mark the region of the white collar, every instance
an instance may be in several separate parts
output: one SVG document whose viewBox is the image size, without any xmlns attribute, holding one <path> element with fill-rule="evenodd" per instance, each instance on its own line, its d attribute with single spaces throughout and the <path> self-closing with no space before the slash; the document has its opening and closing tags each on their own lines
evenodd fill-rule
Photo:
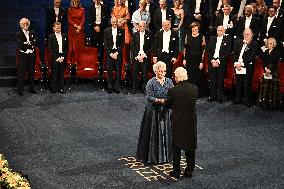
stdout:
<svg viewBox="0 0 284 189">
<path fill-rule="evenodd" d="M 145 35 L 145 30 L 144 32 L 140 32 L 140 35 Z"/>
<path fill-rule="evenodd" d="M 247 19 L 252 19 L 252 14 L 248 17 L 245 18 Z"/>
<path fill-rule="evenodd" d="M 60 33 L 56 33 L 55 31 L 55 35 L 57 36 L 61 36 L 62 35 L 60 31 Z"/>
<path fill-rule="evenodd" d="M 163 30 L 165 31 L 162 33 L 170 35 L 171 34 L 171 30 L 167 31 Z"/>
<path fill-rule="evenodd" d="M 272 17 L 268 17 L 269 20 L 273 20 L 276 16 L 276 15 Z"/>
</svg>

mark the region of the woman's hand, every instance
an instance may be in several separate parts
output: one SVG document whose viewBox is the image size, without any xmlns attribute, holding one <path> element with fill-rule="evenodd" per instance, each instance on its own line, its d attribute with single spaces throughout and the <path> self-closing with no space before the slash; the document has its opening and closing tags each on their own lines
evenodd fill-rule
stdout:
<svg viewBox="0 0 284 189">
<path fill-rule="evenodd" d="M 199 69 L 202 70 L 203 68 L 203 63 L 200 63 L 199 65 Z"/>
</svg>

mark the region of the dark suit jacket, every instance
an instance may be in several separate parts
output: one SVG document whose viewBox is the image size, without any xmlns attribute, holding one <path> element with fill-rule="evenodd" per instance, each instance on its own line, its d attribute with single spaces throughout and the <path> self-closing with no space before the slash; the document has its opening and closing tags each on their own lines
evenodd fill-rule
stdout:
<svg viewBox="0 0 284 189">
<path fill-rule="evenodd" d="M 46 38 L 51 34 L 53 33 L 53 25 L 55 21 L 56 23 L 56 17 L 53 5 L 52 7 L 48 7 L 46 10 L 46 26 L 45 24 L 46 30 Z M 64 22 L 68 21 L 67 20 L 67 14 L 65 9 L 61 8 L 59 8 L 59 12 L 58 21 L 59 22 L 62 24 L 62 29 L 64 29 Z"/>
<path fill-rule="evenodd" d="M 236 26 L 236 17 L 234 15 L 230 14 L 229 15 L 229 23 L 231 22 L 233 23 L 233 27 L 231 28 L 226 29 L 226 34 L 234 35 Z M 216 30 L 219 25 L 223 25 L 224 15 L 225 14 L 218 14 L 215 23 Z"/>
<path fill-rule="evenodd" d="M 130 15 L 132 16 L 133 13 L 137 10 L 135 0 L 128 0 L 128 10 Z"/>
<path fill-rule="evenodd" d="M 178 57 L 179 47 L 178 36 L 176 32 L 175 31 L 171 31 L 170 41 L 169 48 L 169 52 L 171 55 L 171 56 L 176 58 Z M 163 34 L 164 30 L 160 30 L 162 31 L 157 32 L 154 42 L 154 56 L 156 56 L 162 53 L 163 45 Z"/>
<path fill-rule="evenodd" d="M 253 15 L 252 18 L 249 28 L 252 30 L 255 36 L 258 36 L 259 31 L 260 27 L 260 22 L 257 17 Z M 245 17 L 241 17 L 238 22 L 237 26 L 237 30 L 236 35 L 237 33 L 238 37 L 243 38 L 243 32 L 245 29 L 245 25 L 246 17 L 244 16 Z"/>
<path fill-rule="evenodd" d="M 95 3 L 92 3 L 91 7 L 90 5 L 89 14 L 89 22 L 90 28 L 92 32 L 94 31 L 94 27 L 97 26 L 99 26 L 101 31 L 103 32 L 106 28 L 108 25 L 110 17 L 110 14 L 108 8 L 105 6 L 107 5 L 101 4 L 101 23 L 99 25 L 95 24 L 96 18 L 96 12 Z"/>
<path fill-rule="evenodd" d="M 68 42 L 67 35 L 63 33 L 62 34 L 62 48 L 63 54 L 59 54 L 59 47 L 55 33 L 48 35 L 48 45 L 51 57 L 51 59 L 52 63 L 56 61 L 59 57 L 63 56 L 64 57 L 64 61 L 66 61 L 67 57 L 68 49 Z"/>
<path fill-rule="evenodd" d="M 231 41 L 229 37 L 225 36 L 223 36 L 223 38 L 220 49 L 219 54 L 219 58 L 221 66 L 227 66 L 225 65 L 227 57 L 230 55 L 231 51 Z M 210 39 L 210 40 L 207 47 L 208 56 L 209 66 L 212 66 L 211 63 L 212 60 L 215 52 L 217 40 L 217 36 L 212 36 Z"/>
<path fill-rule="evenodd" d="M 201 19 L 204 19 L 205 18 L 207 13 L 208 13 L 208 7 L 209 3 L 208 0 L 201 0 L 200 9 Z M 196 5 L 196 0 L 191 0 L 191 2 L 187 5 L 189 5 L 188 7 L 188 11 L 190 15 L 189 15 L 191 19 L 190 18 L 190 22 L 193 22 L 194 20 L 193 15 L 194 17 Z"/>
<path fill-rule="evenodd" d="M 162 27 L 162 16 L 161 9 L 159 8 L 155 11 L 154 18 L 154 22 L 155 30 L 156 32 L 160 31 L 160 30 Z M 174 11 L 170 8 L 168 7 L 166 10 L 166 19 L 171 21 L 171 24 L 173 27 L 174 23 Z M 152 18 L 152 15 L 151 16 Z"/>
<path fill-rule="evenodd" d="M 150 58 L 152 49 L 153 49 L 153 39 L 151 31 L 145 30 L 144 43 L 143 48 L 145 55 L 146 53 L 147 58 Z M 140 47 L 140 32 L 135 32 L 133 35 L 132 43 L 131 48 L 132 53 L 135 58 L 138 55 Z"/>
<path fill-rule="evenodd" d="M 38 45 L 38 41 L 36 36 L 35 31 L 31 30 L 29 30 L 29 38 L 30 44 L 27 44 L 27 39 L 24 33 L 21 28 L 21 30 L 17 33 L 17 41 L 18 49 L 23 51 L 27 51 L 25 50 L 30 49 L 35 50 L 36 46 Z"/>
<path fill-rule="evenodd" d="M 167 98 L 166 103 L 172 110 L 171 120 L 172 122 L 172 133 L 173 143 L 182 149 L 186 151 L 191 150 L 195 150 L 197 147 L 197 124 L 196 107 L 196 103 L 198 94 L 198 90 L 196 86 L 191 84 L 186 81 L 182 81 L 175 86 L 169 89 Z"/>
<path fill-rule="evenodd" d="M 281 20 L 277 18 L 274 18 L 274 19 L 271 24 L 268 32 L 268 36 L 266 35 L 268 19 L 267 17 L 262 21 L 261 34 L 261 38 L 263 42 L 263 39 L 272 37 L 276 39 L 276 41 L 280 41 L 282 37 L 283 33 L 281 36 Z"/>
<path fill-rule="evenodd" d="M 249 69 L 253 69 L 253 67 L 255 60 L 256 55 L 258 51 L 258 44 L 253 39 L 248 45 L 246 49 L 243 54 L 242 58 L 243 58 L 244 67 Z M 243 46 L 243 40 L 236 40 L 234 44 L 233 57 L 233 63 L 237 62 L 241 51 Z"/>
<path fill-rule="evenodd" d="M 118 49 L 112 49 L 113 47 L 113 40 L 112 31 L 112 27 L 108 27 L 105 31 L 104 36 L 104 46 L 106 50 L 107 55 L 109 56 L 110 53 L 118 52 L 120 56 L 122 53 L 122 47 L 123 49 L 125 39 L 124 34 L 125 33 L 123 29 L 117 28 L 116 44 L 116 48 Z"/>
</svg>

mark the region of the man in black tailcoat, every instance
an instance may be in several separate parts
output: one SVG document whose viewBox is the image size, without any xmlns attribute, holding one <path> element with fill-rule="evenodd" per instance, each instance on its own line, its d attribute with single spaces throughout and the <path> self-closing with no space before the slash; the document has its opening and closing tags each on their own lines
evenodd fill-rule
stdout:
<svg viewBox="0 0 284 189">
<path fill-rule="evenodd" d="M 251 107 L 251 89 L 253 77 L 255 58 L 258 51 L 258 44 L 253 39 L 253 33 L 251 29 L 250 28 L 246 28 L 243 33 L 243 40 L 237 40 L 234 45 L 233 56 L 233 60 L 235 68 L 236 78 L 236 86 L 235 99 L 234 104 L 238 104 L 241 103 L 242 91 L 243 88 L 245 101 L 244 102 L 247 107 Z"/>
<path fill-rule="evenodd" d="M 107 92 L 110 93 L 114 92 L 116 93 L 120 93 L 119 86 L 120 86 L 121 78 L 122 57 L 122 47 L 123 49 L 125 39 L 124 34 L 124 30 L 117 27 L 118 26 L 118 22 L 117 18 L 113 17 L 111 20 L 111 24 L 112 26 L 106 29 L 104 33 L 104 46 L 106 51 L 107 63 Z M 113 73 L 114 69 L 116 74 L 116 80 L 114 85 L 113 83 Z"/>
<path fill-rule="evenodd" d="M 154 21 L 155 32 L 157 32 L 161 30 L 162 28 L 163 21 L 168 20 L 172 23 L 170 24 L 173 25 L 174 23 L 174 12 L 171 8 L 167 7 L 167 1 L 165 0 L 160 0 L 159 3 L 160 7 L 156 10 L 154 15 L 151 15 L 152 18 L 154 16 L 153 22 Z"/>
<path fill-rule="evenodd" d="M 63 31 L 64 29 L 65 23 L 67 20 L 67 15 L 66 10 L 61 7 L 61 0 L 54 0 L 54 2 L 53 6 L 47 8 L 46 11 L 46 18 L 45 33 L 46 41 L 50 34 L 53 34 L 53 24 L 56 22 L 60 22 L 62 26 L 61 26 Z"/>
<path fill-rule="evenodd" d="M 17 43 L 19 51 L 19 55 L 18 74 L 18 94 L 21 96 L 25 95 L 24 94 L 24 86 L 26 71 L 28 72 L 29 80 L 30 87 L 29 92 L 33 94 L 38 94 L 35 90 L 34 81 L 34 73 L 36 57 L 36 53 L 37 39 L 34 31 L 30 30 L 30 21 L 26 18 L 22 18 L 19 23 L 20 25 L 21 30 L 17 33 Z"/>
<path fill-rule="evenodd" d="M 161 61 L 165 63 L 167 67 L 166 73 L 166 77 L 171 79 L 172 78 L 172 74 L 173 64 L 175 64 L 177 60 L 179 49 L 178 35 L 175 31 L 171 31 L 171 24 L 169 20 L 165 20 L 164 22 L 163 20 L 163 28 L 162 30 L 157 32 L 156 35 L 154 42 L 154 50 L 153 48 L 154 53 L 153 58 L 153 62 L 156 63 L 157 61 Z"/>
<path fill-rule="evenodd" d="M 64 71 L 66 66 L 66 62 L 68 50 L 68 44 L 67 35 L 63 33 L 61 33 L 61 26 L 62 26 L 60 22 L 55 22 L 53 28 L 54 29 L 54 33 L 49 35 L 48 40 L 48 45 L 51 57 L 51 61 L 52 67 L 51 65 L 52 70 L 51 79 L 50 89 L 52 93 L 54 93 L 58 90 L 61 93 L 65 93 L 64 88 Z"/>
<path fill-rule="evenodd" d="M 173 171 L 168 175 L 179 179 L 181 171 L 180 166 L 181 154 L 181 150 L 185 150 L 186 160 L 187 166 L 183 175 L 186 177 L 192 177 L 195 165 L 195 151 L 197 147 L 197 128 L 196 103 L 198 94 L 198 90 L 196 86 L 187 82 L 188 77 L 186 69 L 180 67 L 175 70 L 175 80 L 178 84 L 168 90 L 167 100 L 165 102 L 172 110 L 172 114 L 171 118 L 172 126 L 173 152 Z"/>
<path fill-rule="evenodd" d="M 209 101 L 213 101 L 217 100 L 218 102 L 222 102 L 223 100 L 222 95 L 223 97 L 224 79 L 226 74 L 227 66 L 227 57 L 230 55 L 231 51 L 231 42 L 230 37 L 229 37 L 223 34 L 225 34 L 225 29 L 221 24 L 217 29 L 217 36 L 212 36 L 210 39 L 208 46 L 208 54 L 209 68 L 208 68 L 210 80 L 210 94 Z"/>
<path fill-rule="evenodd" d="M 132 54 L 134 58 L 133 67 L 133 92 L 134 94 L 137 90 L 139 85 L 138 74 L 139 76 L 139 72 L 141 69 L 143 85 L 142 86 L 142 92 L 144 93 L 147 81 L 148 68 L 150 63 L 151 53 L 153 46 L 153 42 L 152 33 L 144 28 L 146 28 L 146 23 L 145 21 L 141 21 L 140 23 L 139 21 L 139 32 L 135 32 L 133 35 L 132 46 L 131 45 Z"/>
<path fill-rule="evenodd" d="M 104 47 L 103 43 L 104 37 L 104 31 L 108 25 L 110 16 L 109 9 L 105 6 L 107 5 L 103 4 L 100 0 L 94 0 L 89 9 L 89 23 L 91 34 L 91 46 L 94 47 L 98 48 L 98 59 L 101 65 L 103 63 L 103 59 L 104 55 L 103 56 L 104 51 Z"/>
</svg>

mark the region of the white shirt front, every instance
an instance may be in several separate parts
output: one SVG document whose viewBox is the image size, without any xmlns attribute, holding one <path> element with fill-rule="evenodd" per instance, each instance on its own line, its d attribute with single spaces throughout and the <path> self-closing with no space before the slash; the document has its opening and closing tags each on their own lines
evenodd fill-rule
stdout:
<svg viewBox="0 0 284 189">
<path fill-rule="evenodd" d="M 162 17 L 162 24 L 165 19 L 166 21 L 166 9 L 161 9 Z"/>
<path fill-rule="evenodd" d="M 54 7 L 54 9 L 56 17 L 56 23 L 58 21 L 59 9 L 59 8 Z"/>
<path fill-rule="evenodd" d="M 271 17 L 268 17 L 267 28 L 266 34 L 268 37 L 268 33 L 271 25 L 275 17 L 275 16 Z"/>
<path fill-rule="evenodd" d="M 243 11 L 246 4 L 246 1 L 248 0 L 241 0 L 240 6 L 238 14 L 240 17 L 243 16 Z"/>
<path fill-rule="evenodd" d="M 163 34 L 163 47 L 162 52 L 170 53 L 169 52 L 169 45 L 170 41 L 171 31 L 166 31 L 168 32 L 164 31 Z"/>
<path fill-rule="evenodd" d="M 96 11 L 96 21 L 94 22 L 98 25 L 101 24 L 101 5 L 95 5 Z"/>
<path fill-rule="evenodd" d="M 27 40 L 27 41 L 23 43 L 25 44 L 30 44 L 29 33 L 29 31 L 27 31 L 23 29 L 24 30 L 22 30 Z M 28 49 L 25 51 L 19 50 L 22 52 L 26 54 L 33 53 L 34 50 L 32 49 Z"/>
<path fill-rule="evenodd" d="M 143 49 L 144 43 L 145 32 L 139 32 L 140 34 L 139 33 L 140 37 L 140 42 L 139 53 L 137 54 L 141 55 L 145 55 L 145 53 Z"/>
<path fill-rule="evenodd" d="M 60 33 L 55 33 L 55 34 L 59 48 L 59 53 L 63 53 L 62 40 L 62 34 Z"/>
<path fill-rule="evenodd" d="M 219 0 L 217 8 L 217 10 L 220 10 L 223 3 L 222 0 Z"/>
<path fill-rule="evenodd" d="M 150 4 L 147 4 L 146 7 L 146 11 L 148 11 L 149 13 L 150 9 Z"/>
<path fill-rule="evenodd" d="M 246 17 L 245 22 L 245 29 L 248 28 L 250 28 L 250 24 L 252 19 L 252 14 L 250 17 Z"/>
<path fill-rule="evenodd" d="M 195 13 L 200 13 L 200 10 L 201 0 L 196 0 L 196 2 Z"/>
<path fill-rule="evenodd" d="M 243 66 L 243 58 L 242 57 L 245 50 L 247 46 L 247 45 L 248 44 L 244 43 L 241 50 L 238 60 L 238 62 L 241 62 Z"/>
<path fill-rule="evenodd" d="M 117 49 L 116 44 L 117 30 L 117 28 L 112 28 L 113 44 L 113 49 Z"/>
<path fill-rule="evenodd" d="M 223 38 L 223 36 L 219 37 L 217 37 L 217 40 L 215 50 L 213 57 L 213 58 L 218 59 L 219 59 L 219 53 L 221 45 Z"/>
<path fill-rule="evenodd" d="M 229 18 L 229 14 L 227 15 L 224 14 L 223 25 L 223 26 L 226 30 L 228 28 Z"/>
<path fill-rule="evenodd" d="M 128 4 L 128 0 L 125 0 L 125 6 L 128 7 L 129 3 Z"/>
</svg>

